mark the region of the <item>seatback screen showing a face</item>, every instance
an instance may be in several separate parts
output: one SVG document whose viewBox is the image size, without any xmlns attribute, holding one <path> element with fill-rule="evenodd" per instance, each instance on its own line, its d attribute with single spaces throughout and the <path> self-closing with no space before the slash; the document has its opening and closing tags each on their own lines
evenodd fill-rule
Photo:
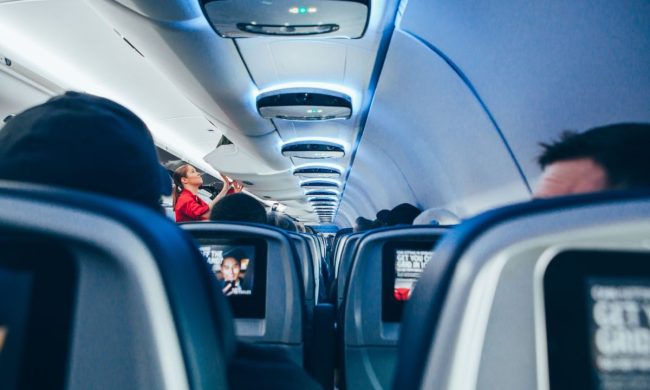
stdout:
<svg viewBox="0 0 650 390">
<path fill-rule="evenodd" d="M 224 287 L 223 291 L 226 296 L 236 295 L 251 295 L 253 290 L 254 280 L 254 266 L 255 258 L 254 247 L 248 246 L 202 245 L 200 249 L 203 255 L 207 260 L 211 267 L 212 271 L 218 280 L 222 282 Z"/>
<path fill-rule="evenodd" d="M 212 240 L 200 238 L 200 251 L 207 261 L 214 276 L 219 282 L 223 292 L 230 301 L 233 313 L 236 318 L 265 318 L 266 280 L 266 243 L 256 240 Z"/>
<path fill-rule="evenodd" d="M 595 251 L 567 251 L 559 254 L 550 263 L 544 277 L 544 288 L 550 380 L 551 390 L 583 388 L 606 390 L 636 389 L 650 389 L 650 254 L 643 253 Z"/>
<path fill-rule="evenodd" d="M 424 269 L 427 264 L 433 257 L 434 253 L 433 248 L 435 241 L 398 241 L 385 243 L 382 252 L 382 320 L 386 322 L 400 322 L 402 317 L 403 309 Z"/>
</svg>

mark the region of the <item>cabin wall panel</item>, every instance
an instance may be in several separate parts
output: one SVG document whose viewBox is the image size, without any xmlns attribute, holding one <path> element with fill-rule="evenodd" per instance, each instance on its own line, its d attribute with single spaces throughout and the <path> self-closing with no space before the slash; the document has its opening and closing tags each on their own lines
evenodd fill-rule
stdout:
<svg viewBox="0 0 650 390">
<path fill-rule="evenodd" d="M 380 208 L 391 208 L 400 203 L 407 202 L 413 203 L 424 209 L 432 207 L 445 207 L 464 217 L 495 206 L 527 198 L 529 193 L 509 153 L 488 117 L 464 83 L 438 55 L 410 36 L 396 31 L 393 36 L 373 103 L 344 194 L 344 203 L 353 205 L 360 215 L 371 216 Z M 360 204 L 348 197 L 348 191 L 356 187 L 367 188 L 372 197 L 368 204 Z"/>
<path fill-rule="evenodd" d="M 528 2 L 495 2 L 410 0 L 401 23 L 401 29 L 422 39 L 446 54 L 464 73 L 480 95 L 506 137 L 529 180 L 533 185 L 540 172 L 535 160 L 541 149 L 537 143 L 555 139 L 561 131 L 568 129 L 585 130 L 591 127 L 617 122 L 650 121 L 650 34 L 648 28 L 650 17 L 650 3 L 644 0 L 626 1 L 591 0 Z"/>
</svg>

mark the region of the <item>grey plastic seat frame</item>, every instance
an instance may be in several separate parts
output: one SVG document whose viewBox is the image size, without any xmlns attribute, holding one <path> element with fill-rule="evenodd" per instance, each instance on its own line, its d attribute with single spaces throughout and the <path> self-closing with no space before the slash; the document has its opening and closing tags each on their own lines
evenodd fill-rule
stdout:
<svg viewBox="0 0 650 390">
<path fill-rule="evenodd" d="M 180 226 L 195 237 L 205 237 L 211 239 L 263 239 L 267 245 L 267 262 L 265 315 L 264 319 L 235 318 L 235 328 L 238 338 L 245 341 L 284 350 L 293 361 L 302 366 L 304 362 L 304 336 L 306 315 L 305 298 L 303 287 L 303 280 L 299 270 L 300 264 L 293 249 L 293 245 L 286 233 L 273 227 L 254 224 L 217 222 L 182 223 Z"/>
<path fill-rule="evenodd" d="M 530 202 L 489 212 L 465 222 L 446 236 L 436 250 L 437 261 L 426 269 L 406 308 L 399 354 L 399 362 L 393 388 L 483 389 L 492 388 L 507 389 L 548 388 L 548 364 L 544 331 L 542 290 L 541 279 L 548 261 L 557 253 L 571 248 L 646 252 L 650 231 L 650 192 L 611 192 Z"/>
<path fill-rule="evenodd" d="M 321 254 L 320 245 L 319 241 L 316 236 L 309 234 L 300 234 L 308 243 L 308 247 L 311 254 L 311 258 L 313 262 L 313 266 L 315 281 L 315 291 L 314 289 L 316 303 L 318 299 L 320 289 L 324 287 L 320 285 L 320 278 L 321 270 L 322 262 L 323 258 Z"/>
<path fill-rule="evenodd" d="M 211 304 L 206 298 L 204 282 L 209 281 L 198 267 L 185 263 L 186 273 L 173 282 L 168 278 L 170 269 L 183 262 L 175 257 L 200 256 L 187 236 L 163 216 L 132 203 L 75 191 L 28 184 L 0 181 L 0 229 L 4 244 L 16 240 L 46 240 L 66 248 L 73 255 L 77 270 L 66 377 L 66 389 L 108 388 L 158 388 L 163 389 L 226 388 L 226 360 L 219 337 L 219 325 L 215 321 Z M 166 271 L 159 268 L 159 255 L 163 252 L 169 254 Z M 193 279 L 194 291 L 187 291 L 178 287 Z M 187 302 L 202 306 L 201 311 L 195 311 Z M 42 256 L 42 261 L 48 261 L 47 256 Z"/>
<path fill-rule="evenodd" d="M 343 243 L 337 263 L 337 268 L 335 273 L 336 277 L 335 284 L 336 282 L 336 300 L 337 308 L 340 308 L 344 300 L 345 288 L 348 277 L 349 276 L 359 242 L 361 238 L 365 233 L 364 232 L 350 234 Z"/>
<path fill-rule="evenodd" d="M 317 298 L 317 287 L 318 281 L 315 275 L 314 261 L 312 257 L 312 252 L 307 238 L 297 233 L 288 232 L 289 238 L 290 236 L 300 261 L 303 284 L 305 295 L 305 301 L 308 311 L 310 311 L 310 318 Z"/>
<path fill-rule="evenodd" d="M 349 275 L 345 287 L 340 319 L 342 326 L 343 359 L 346 388 L 355 389 L 387 388 L 391 385 L 397 358 L 397 349 L 400 327 L 400 323 L 386 322 L 382 321 L 382 260 L 383 248 L 386 243 L 429 241 L 435 244 L 448 229 L 429 226 L 402 226 L 379 229 L 363 233 L 359 236 Z M 354 236 L 349 236 L 348 245 L 354 240 Z"/>
</svg>

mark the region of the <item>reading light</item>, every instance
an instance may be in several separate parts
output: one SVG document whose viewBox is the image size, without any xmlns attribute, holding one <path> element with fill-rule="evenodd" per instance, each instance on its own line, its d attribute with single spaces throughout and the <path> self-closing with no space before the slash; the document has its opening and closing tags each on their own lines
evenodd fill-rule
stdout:
<svg viewBox="0 0 650 390">
<path fill-rule="evenodd" d="M 269 119 L 279 119 L 299 121 L 305 121 L 339 119 L 349 119 L 352 114 L 352 102 L 350 96 L 342 93 L 328 90 L 309 88 L 289 88 L 289 89 L 269 91 L 258 95 L 257 100 L 257 105 L 258 111 L 262 117 Z"/>
</svg>

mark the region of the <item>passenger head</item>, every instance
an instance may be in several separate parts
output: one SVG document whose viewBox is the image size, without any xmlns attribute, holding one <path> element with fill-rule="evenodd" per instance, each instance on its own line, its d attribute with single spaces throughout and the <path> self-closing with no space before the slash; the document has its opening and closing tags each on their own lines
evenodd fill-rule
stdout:
<svg viewBox="0 0 650 390">
<path fill-rule="evenodd" d="M 196 168 L 189 164 L 184 164 L 174 170 L 172 177 L 173 179 L 173 189 L 172 193 L 173 199 L 173 205 L 175 206 L 178 197 L 181 191 L 187 187 L 197 189 L 203 184 L 202 175 L 196 169 Z"/>
<path fill-rule="evenodd" d="M 564 132 L 557 141 L 549 144 L 541 144 L 544 150 L 538 160 L 543 172 L 534 194 L 535 197 L 548 197 L 615 189 L 646 187 L 650 186 L 650 124 L 623 123 L 594 128 L 582 133 Z"/>
<path fill-rule="evenodd" d="M 372 221 L 366 218 L 362 217 L 358 217 L 355 221 L 355 226 L 353 230 L 355 232 L 361 232 L 369 230 L 375 227 L 374 221 Z"/>
<path fill-rule="evenodd" d="M 390 211 L 386 209 L 383 209 L 376 213 L 376 223 L 377 227 L 388 226 L 390 217 Z"/>
<path fill-rule="evenodd" d="M 388 222 L 389 226 L 404 224 L 408 225 L 412 224 L 413 220 L 421 213 L 421 210 L 415 206 L 407 203 L 402 203 L 391 210 L 389 215 Z"/>
<path fill-rule="evenodd" d="M 69 188 L 108 195 L 136 202 L 160 211 L 160 198 L 162 194 L 169 194 L 171 187 L 169 175 L 159 163 L 152 137 L 143 121 L 128 109 L 108 99 L 81 93 L 68 92 L 45 103 L 31 108 L 17 115 L 5 125 L 0 134 L 0 178 Z"/>
<path fill-rule="evenodd" d="M 267 215 L 264 206 L 254 198 L 244 193 L 236 193 L 238 194 L 228 195 L 216 203 L 213 208 L 210 217 L 211 221 L 220 221 L 247 222 L 263 224 L 267 224 Z"/>
</svg>

